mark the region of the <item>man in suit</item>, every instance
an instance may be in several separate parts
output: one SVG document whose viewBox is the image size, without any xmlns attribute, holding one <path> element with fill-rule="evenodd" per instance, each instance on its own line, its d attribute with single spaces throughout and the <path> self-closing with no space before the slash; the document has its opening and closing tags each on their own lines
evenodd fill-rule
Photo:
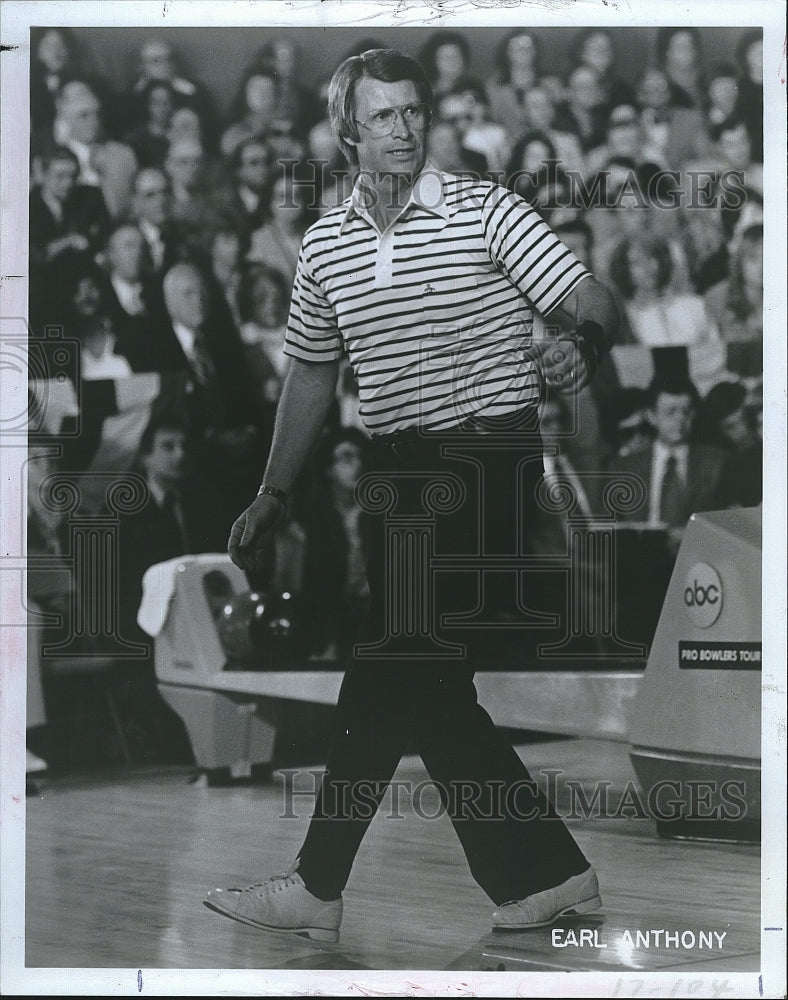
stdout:
<svg viewBox="0 0 788 1000">
<path fill-rule="evenodd" d="M 198 438 L 200 472 L 213 489 L 219 481 L 227 492 L 227 513 L 240 510 L 253 482 L 260 478 L 263 450 L 259 432 L 260 416 L 248 376 L 240 337 L 233 326 L 220 321 L 222 313 L 210 299 L 206 282 L 196 265 L 189 263 L 177 263 L 166 273 L 163 284 L 164 300 L 169 323 L 155 331 L 158 371 L 165 373 L 183 372 L 187 375 L 185 403 L 191 424 Z"/>
<path fill-rule="evenodd" d="M 30 246 L 31 262 L 36 265 L 50 263 L 63 252 L 96 250 L 107 228 L 109 220 L 102 198 L 96 189 L 77 184 L 79 163 L 72 150 L 61 146 L 53 146 L 37 155 L 35 164 L 39 182 L 30 193 Z"/>
<path fill-rule="evenodd" d="M 166 412 L 154 413 L 141 437 L 134 468 L 143 478 L 148 488 L 148 499 L 138 510 L 124 514 L 120 519 L 118 560 L 121 634 L 128 640 L 153 646 L 136 619 L 143 593 L 142 578 L 149 566 L 187 554 L 214 551 L 221 542 L 217 532 L 212 533 L 213 518 L 209 509 L 210 496 L 190 483 L 191 471 L 189 430 L 178 414 Z M 164 761 L 188 762 L 193 758 L 182 723 L 160 698 L 157 688 L 152 654 L 144 664 L 135 663 L 130 678 L 129 704 L 133 727 L 145 751 Z"/>
<path fill-rule="evenodd" d="M 172 219 L 172 192 L 169 178 L 162 168 L 147 167 L 139 170 L 133 179 L 130 218 L 137 226 L 144 240 L 143 253 L 143 267 L 146 272 L 157 275 L 163 274 L 178 260 L 188 255 L 190 251 L 190 244 L 186 233 Z"/>
<path fill-rule="evenodd" d="M 246 139 L 237 145 L 229 159 L 230 182 L 225 190 L 218 193 L 216 210 L 233 220 L 238 230 L 249 234 L 261 227 L 266 220 L 268 212 L 268 190 L 271 179 L 272 158 L 270 149 L 264 139 L 258 136 Z"/>
<path fill-rule="evenodd" d="M 79 183 L 101 189 L 108 213 L 116 219 L 128 208 L 131 192 L 131 184 L 137 166 L 134 154 L 129 146 L 101 137 L 101 106 L 98 98 L 88 83 L 81 80 L 73 80 L 63 84 L 57 97 L 57 115 L 53 128 L 55 141 L 68 147 L 75 155 L 80 166 Z"/>
<path fill-rule="evenodd" d="M 151 356 L 152 339 L 149 331 L 154 318 L 151 299 L 156 300 L 150 277 L 144 274 L 143 265 L 145 240 L 134 222 L 121 222 L 111 231 L 106 245 L 105 256 L 109 277 L 107 289 L 107 307 L 117 339 L 116 353 L 126 356 L 134 372 L 156 371 L 155 358 Z"/>
<path fill-rule="evenodd" d="M 645 522 L 655 527 L 665 526 L 673 548 L 677 549 L 687 522 L 693 512 L 715 509 L 723 505 L 721 490 L 725 455 L 721 450 L 693 443 L 692 431 L 699 400 L 696 388 L 687 376 L 662 374 L 653 379 L 648 391 L 649 406 L 648 415 L 655 432 L 655 439 L 647 449 L 616 458 L 610 470 L 634 473 L 640 477 L 646 492 L 646 503 L 638 510 L 620 516 L 622 520 Z"/>
</svg>

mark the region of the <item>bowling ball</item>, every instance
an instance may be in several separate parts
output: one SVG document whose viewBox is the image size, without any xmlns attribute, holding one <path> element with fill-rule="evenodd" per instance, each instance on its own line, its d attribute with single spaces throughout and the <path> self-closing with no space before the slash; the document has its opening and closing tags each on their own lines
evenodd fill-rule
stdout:
<svg viewBox="0 0 788 1000">
<path fill-rule="evenodd" d="M 250 624 L 260 600 L 260 594 L 248 591 L 228 598 L 222 606 L 217 618 L 217 630 L 222 647 L 229 660 L 247 662 L 254 656 L 254 647 L 250 631 Z"/>
<path fill-rule="evenodd" d="M 224 651 L 231 663 L 229 669 L 260 670 L 272 669 L 292 662 L 298 657 L 295 599 L 290 593 L 271 594 L 255 591 L 248 591 L 230 598 L 224 604 L 217 620 L 218 634 Z"/>
</svg>

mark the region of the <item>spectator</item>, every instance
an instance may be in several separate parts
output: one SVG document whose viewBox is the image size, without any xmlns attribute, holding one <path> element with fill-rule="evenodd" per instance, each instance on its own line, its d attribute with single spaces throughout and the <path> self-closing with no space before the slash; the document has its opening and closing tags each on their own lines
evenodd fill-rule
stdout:
<svg viewBox="0 0 788 1000">
<path fill-rule="evenodd" d="M 591 150 L 586 159 L 586 171 L 590 175 L 609 168 L 614 159 L 630 161 L 633 170 L 644 162 L 643 150 L 644 136 L 640 117 L 634 105 L 625 104 L 614 107 L 608 116 L 605 136 L 603 144 Z"/>
<path fill-rule="evenodd" d="M 213 525 L 209 494 L 194 480 L 194 456 L 188 428 L 179 415 L 156 408 L 141 437 L 133 468 L 144 480 L 148 490 L 147 502 L 138 509 L 121 516 L 118 535 L 119 549 L 118 556 L 121 634 L 129 640 L 147 645 L 151 650 L 149 659 L 134 664 L 129 701 L 132 720 L 147 753 L 159 761 L 187 763 L 192 761 L 190 746 L 180 719 L 162 700 L 156 683 L 151 642 L 136 621 L 143 592 L 142 582 L 145 571 L 152 565 L 187 554 L 222 550 L 222 540 Z"/>
<path fill-rule="evenodd" d="M 245 233 L 239 232 L 232 220 L 220 220 L 209 232 L 207 241 L 211 272 L 220 293 L 236 327 L 240 328 L 241 320 L 238 301 L 241 276 L 241 266 L 247 251 L 249 241 Z"/>
<path fill-rule="evenodd" d="M 248 456 L 252 440 L 255 409 L 251 399 L 239 336 L 233 328 L 221 328 L 212 321 L 218 313 L 208 294 L 208 284 L 196 265 L 186 262 L 175 264 L 164 277 L 164 298 L 172 333 L 163 337 L 160 351 L 161 371 L 189 371 L 193 380 L 196 402 L 200 409 L 206 435 L 238 460 Z"/>
<path fill-rule="evenodd" d="M 555 185 L 560 183 L 564 175 L 562 167 L 559 163 L 557 151 L 549 135 L 540 131 L 531 131 L 522 136 L 513 149 L 507 173 L 509 187 L 535 207 L 541 207 L 545 200 L 556 195 Z"/>
<path fill-rule="evenodd" d="M 151 344 L 149 333 L 154 317 L 155 292 L 149 276 L 145 276 L 144 267 L 145 242 L 139 229 L 131 222 L 125 222 L 118 225 L 111 233 L 106 246 L 105 259 L 109 277 L 109 287 L 107 291 L 107 306 L 108 314 L 117 337 L 117 352 L 126 357 L 134 372 L 155 370 L 155 363 L 148 355 Z"/>
<path fill-rule="evenodd" d="M 68 28 L 47 27 L 43 29 L 31 28 L 30 102 L 31 120 L 31 131 L 34 133 L 50 129 L 54 122 L 56 111 L 56 96 L 65 80 L 74 74 L 77 69 L 76 44 Z"/>
<path fill-rule="evenodd" d="M 181 139 L 170 142 L 164 166 L 170 183 L 172 197 L 170 211 L 171 218 L 182 226 L 186 231 L 199 232 L 211 218 L 212 200 L 206 186 L 206 164 L 204 150 L 200 143 L 192 139 Z"/>
<path fill-rule="evenodd" d="M 471 50 L 466 38 L 460 33 L 453 31 L 438 31 L 431 34 L 421 48 L 419 54 L 419 60 L 431 86 L 436 102 L 445 95 L 449 94 L 460 80 L 468 75 L 471 62 Z"/>
<path fill-rule="evenodd" d="M 539 77 L 539 66 L 540 46 L 537 36 L 528 30 L 516 29 L 504 37 L 495 52 L 495 76 L 488 89 L 492 120 L 503 125 L 513 142 L 528 128 L 525 121 L 524 100 L 526 93 L 537 84 Z"/>
<path fill-rule="evenodd" d="M 657 64 L 664 70 L 667 79 L 670 93 L 670 102 L 673 107 L 702 109 L 704 105 L 705 84 L 702 67 L 700 34 L 697 29 L 689 27 L 664 27 L 658 29 L 656 43 Z"/>
<path fill-rule="evenodd" d="M 708 77 L 705 103 L 706 109 L 706 118 L 708 125 L 712 127 L 720 124 L 732 116 L 737 110 L 739 102 L 739 89 L 736 70 L 733 65 L 725 63 L 719 63 L 712 67 Z"/>
<path fill-rule="evenodd" d="M 696 443 L 691 435 L 698 408 L 698 393 L 692 382 L 686 377 L 661 375 L 655 377 L 649 387 L 649 419 L 654 429 L 655 439 L 647 449 L 616 457 L 611 470 L 634 473 L 646 487 L 645 507 L 620 516 L 623 521 L 646 521 L 653 526 L 667 527 L 672 547 L 676 551 L 690 515 L 695 512 L 718 509 L 721 502 L 724 452 Z"/>
<path fill-rule="evenodd" d="M 317 210 L 321 214 L 343 201 L 349 195 L 352 188 L 352 177 L 348 168 L 348 163 L 335 142 L 328 118 L 317 123 L 310 131 L 307 144 L 308 154 L 307 162 L 313 173 Z"/>
<path fill-rule="evenodd" d="M 117 338 L 109 316 L 101 314 L 86 318 L 76 326 L 75 331 L 80 342 L 80 373 L 83 381 L 124 378 L 132 375 L 132 368 L 127 358 L 115 352 Z"/>
<path fill-rule="evenodd" d="M 345 427 L 326 434 L 319 444 L 315 461 L 315 489 L 303 515 L 306 532 L 303 583 L 304 619 L 310 630 L 312 659 L 343 659 L 349 655 L 367 604 L 368 592 L 364 563 L 361 523 L 362 513 L 355 499 L 355 488 L 363 473 L 367 438 L 361 430 Z"/>
<path fill-rule="evenodd" d="M 308 178 L 297 171 L 290 173 L 281 167 L 276 172 L 270 186 L 265 214 L 265 223 L 252 234 L 248 259 L 278 269 L 290 284 L 294 278 L 304 232 L 314 220 L 314 213 L 309 207 L 313 194 L 313 187 Z"/>
<path fill-rule="evenodd" d="M 427 147 L 430 160 L 441 170 L 457 174 L 483 178 L 487 177 L 488 167 L 486 158 L 471 150 L 464 148 L 460 132 L 455 124 L 439 119 L 433 122 L 427 137 Z"/>
<path fill-rule="evenodd" d="M 76 184 L 80 166 L 73 152 L 66 147 L 54 146 L 37 157 L 34 166 L 40 181 L 30 193 L 29 225 L 30 259 L 33 266 L 50 264 L 65 251 L 89 252 L 97 250 L 109 224 L 109 219 L 103 199 L 96 188 Z"/>
<path fill-rule="evenodd" d="M 634 103 L 634 92 L 629 83 L 616 75 L 616 56 L 612 33 L 605 28 L 591 27 L 582 30 L 575 41 L 573 65 L 590 67 L 595 73 L 603 108 L 608 112 L 618 105 Z"/>
<path fill-rule="evenodd" d="M 144 117 L 144 96 L 148 84 L 152 81 L 168 83 L 177 96 L 177 103 L 192 108 L 203 124 L 204 133 L 201 137 L 204 146 L 211 154 L 215 153 L 217 136 L 217 118 L 214 103 L 207 89 L 199 82 L 186 76 L 179 68 L 177 58 L 171 46 L 162 38 L 149 38 L 140 49 L 138 73 L 131 89 L 134 105 L 131 109 L 132 123 Z"/>
<path fill-rule="evenodd" d="M 693 295 L 675 295 L 670 286 L 673 265 L 668 244 L 661 238 L 644 236 L 623 240 L 613 256 L 610 269 L 611 277 L 624 299 L 626 312 L 637 342 L 650 347 L 693 344 L 709 342 L 712 338 L 712 330 L 701 298 Z"/>
<path fill-rule="evenodd" d="M 168 175 L 160 168 L 142 168 L 135 176 L 132 187 L 132 220 L 136 222 L 144 241 L 143 267 L 148 273 L 159 274 L 168 269 L 179 257 L 187 239 L 186 232 L 172 219 L 172 190 Z"/>
<path fill-rule="evenodd" d="M 573 69 L 567 77 L 566 101 L 556 109 L 554 124 L 557 131 L 572 134 L 576 137 L 584 154 L 602 145 L 606 139 L 607 113 L 603 100 L 597 72 L 588 65 L 581 64 Z"/>
<path fill-rule="evenodd" d="M 570 133 L 555 128 L 556 113 L 552 98 L 546 88 L 539 86 L 533 86 L 525 93 L 523 101 L 523 120 L 527 130 L 543 132 L 549 137 L 556 151 L 558 159 L 563 169 L 585 173 L 585 161 L 577 138 Z"/>
<path fill-rule="evenodd" d="M 734 241 L 729 268 L 730 276 L 706 291 L 705 299 L 707 311 L 719 330 L 723 341 L 761 341 L 763 337 L 763 227 L 761 223 L 747 227 Z"/>
<path fill-rule="evenodd" d="M 205 149 L 206 145 L 205 139 L 206 131 L 199 114 L 192 108 L 188 106 L 177 107 L 172 113 L 167 132 L 167 137 L 170 145 L 181 140 L 194 141 Z"/>
<path fill-rule="evenodd" d="M 281 272 L 265 265 L 253 264 L 244 271 L 239 292 L 239 304 L 242 322 L 240 329 L 246 359 L 264 414 L 264 423 L 267 431 L 271 430 L 288 366 L 288 360 L 283 351 L 291 286 Z"/>
<path fill-rule="evenodd" d="M 720 211 L 697 205 L 677 214 L 675 221 L 675 253 L 678 265 L 687 280 L 687 287 L 692 287 L 696 294 L 703 295 L 713 286 L 727 279 L 729 264 L 729 257 Z M 716 321 L 715 315 L 711 312 L 707 301 L 707 312 L 712 320 Z M 721 333 L 723 328 L 717 323 Z"/>
<path fill-rule="evenodd" d="M 727 236 L 732 236 L 748 203 L 756 197 L 762 202 L 763 196 L 763 164 L 754 160 L 752 148 L 752 141 L 746 124 L 739 116 L 734 116 L 711 129 L 711 137 L 715 144 L 719 160 L 716 165 L 720 172 L 734 171 L 741 174 L 745 197 L 734 200 L 725 199 L 721 207 L 723 225 Z"/>
<path fill-rule="evenodd" d="M 171 121 L 177 106 L 177 95 L 170 83 L 164 80 L 150 80 L 141 94 L 143 113 L 143 120 L 126 135 L 125 141 L 134 151 L 139 167 L 162 167 L 167 154 L 171 138 L 170 129 Z"/>
<path fill-rule="evenodd" d="M 274 72 L 276 85 L 277 121 L 288 125 L 295 136 L 305 137 L 323 114 L 318 97 L 312 89 L 304 85 L 298 47 L 290 40 L 280 36 L 269 41 L 258 52 L 255 60 L 256 64 Z"/>
<path fill-rule="evenodd" d="M 697 108 L 672 104 L 670 82 L 664 70 L 657 66 L 651 66 L 644 70 L 637 87 L 637 99 L 644 136 L 649 152 L 649 158 L 669 169 L 679 169 L 691 159 L 707 155 L 709 148 L 709 143 L 702 113 Z"/>
<path fill-rule="evenodd" d="M 737 46 L 736 53 L 738 68 L 738 95 L 737 114 L 745 123 L 750 136 L 752 156 L 756 162 L 763 162 L 763 42 L 762 29 L 758 28 L 743 34 Z"/>
<path fill-rule="evenodd" d="M 649 398 L 647 390 L 634 387 L 619 390 L 613 399 L 610 414 L 612 421 L 612 432 L 608 436 L 612 444 L 615 457 L 622 457 L 648 450 L 653 439 L 653 426 L 649 418 Z"/>
<path fill-rule="evenodd" d="M 438 117 L 443 121 L 451 123 L 457 127 L 463 148 L 484 157 L 490 171 L 503 174 L 511 152 L 508 134 L 504 128 L 488 119 L 489 107 L 487 96 L 483 87 L 478 81 L 465 78 L 458 81 L 449 93 L 440 100 L 438 106 Z"/>
<path fill-rule="evenodd" d="M 271 152 L 264 138 L 259 135 L 252 138 L 245 139 L 238 143 L 229 158 L 228 168 L 230 176 L 229 183 L 217 196 L 217 205 L 223 213 L 233 218 L 239 231 L 250 234 L 264 224 L 269 215 L 269 199 L 273 165 Z"/>
<path fill-rule="evenodd" d="M 698 416 L 697 439 L 705 444 L 729 452 L 747 450 L 756 444 L 754 420 L 747 405 L 748 395 L 746 388 L 740 381 L 723 381 L 713 386 L 706 395 L 701 403 Z"/>
<path fill-rule="evenodd" d="M 280 111 L 277 96 L 277 83 L 274 69 L 254 67 L 245 73 L 231 110 L 230 117 L 232 123 L 222 134 L 220 145 L 223 156 L 230 156 L 238 145 L 245 140 L 254 137 L 264 135 L 275 125 L 287 125 L 287 122 L 279 117 Z"/>
<path fill-rule="evenodd" d="M 53 126 L 53 134 L 57 142 L 68 147 L 76 156 L 80 169 L 78 183 L 101 189 L 109 215 L 118 218 L 129 206 L 132 181 L 136 167 L 134 152 L 126 145 L 101 137 L 101 106 L 97 96 L 89 84 L 80 79 L 62 84 L 56 102 L 57 116 Z"/>
</svg>

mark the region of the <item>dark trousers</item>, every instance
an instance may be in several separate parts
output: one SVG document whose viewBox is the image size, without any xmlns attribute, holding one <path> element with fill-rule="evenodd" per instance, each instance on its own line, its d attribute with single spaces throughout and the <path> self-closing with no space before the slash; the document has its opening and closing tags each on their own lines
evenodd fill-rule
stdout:
<svg viewBox="0 0 788 1000">
<path fill-rule="evenodd" d="M 333 741 L 309 830 L 300 852 L 299 871 L 309 889 L 322 898 L 336 897 L 347 883 L 356 852 L 405 750 L 418 751 L 457 833 L 474 878 L 497 905 L 553 886 L 589 867 L 586 859 L 517 755 L 478 703 L 472 674 L 485 646 L 484 629 L 469 629 L 445 620 L 448 614 L 472 616 L 495 596 L 512 601 L 506 575 L 486 574 L 485 558 L 524 555 L 527 523 L 543 468 L 535 407 L 497 424 L 466 426 L 454 434 L 400 434 L 373 447 L 372 470 L 360 484 L 358 495 L 365 517 L 371 608 L 350 668 L 345 675 L 334 718 Z"/>
</svg>

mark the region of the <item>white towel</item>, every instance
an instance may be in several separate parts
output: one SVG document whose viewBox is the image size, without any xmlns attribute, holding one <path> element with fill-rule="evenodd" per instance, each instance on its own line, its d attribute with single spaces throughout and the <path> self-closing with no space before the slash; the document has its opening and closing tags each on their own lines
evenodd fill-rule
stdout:
<svg viewBox="0 0 788 1000">
<path fill-rule="evenodd" d="M 204 563 L 229 563 L 229 557 L 222 553 L 213 553 L 198 555 L 182 556 L 150 566 L 143 576 L 143 595 L 137 615 L 137 622 L 146 633 L 154 638 L 160 633 L 166 622 L 176 585 L 177 573 L 182 566 Z"/>
</svg>

